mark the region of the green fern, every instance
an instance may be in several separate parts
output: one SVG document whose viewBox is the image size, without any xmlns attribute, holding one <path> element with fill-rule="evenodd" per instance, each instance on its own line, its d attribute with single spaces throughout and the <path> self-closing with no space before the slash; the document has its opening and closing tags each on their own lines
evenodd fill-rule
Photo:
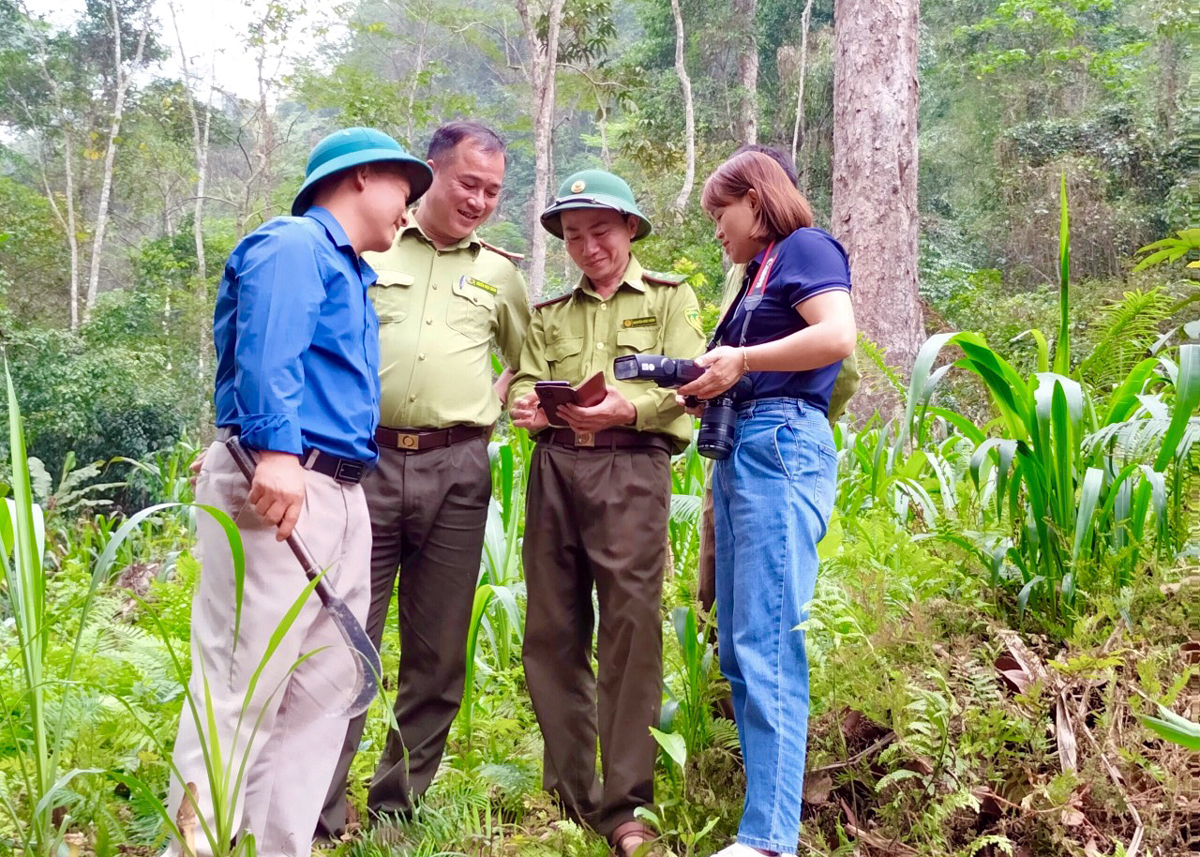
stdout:
<svg viewBox="0 0 1200 857">
<path fill-rule="evenodd" d="M 898 370 L 889 364 L 880 346 L 872 341 L 864 334 L 860 332 L 858 342 L 858 346 L 880 373 L 897 393 L 903 394 L 907 393 L 907 386 L 900 375 Z"/>
<path fill-rule="evenodd" d="M 1095 386 L 1108 387 L 1125 377 L 1137 362 L 1147 356 L 1154 343 L 1160 338 L 1160 326 L 1173 313 L 1173 302 L 1160 286 L 1146 291 L 1137 289 L 1125 292 L 1121 300 L 1109 303 L 1100 309 L 1096 327 L 1097 334 L 1088 356 L 1078 366 L 1078 375 Z"/>
<path fill-rule="evenodd" d="M 722 718 L 714 718 L 710 727 L 709 736 L 712 746 L 729 751 L 736 751 L 740 749 L 740 744 L 736 725 L 733 721 Z"/>
</svg>

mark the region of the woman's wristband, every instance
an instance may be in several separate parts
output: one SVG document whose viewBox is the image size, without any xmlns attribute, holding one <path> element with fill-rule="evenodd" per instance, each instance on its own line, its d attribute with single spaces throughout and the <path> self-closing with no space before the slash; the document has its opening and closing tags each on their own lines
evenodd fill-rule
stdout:
<svg viewBox="0 0 1200 857">
<path fill-rule="evenodd" d="M 750 371 L 749 360 L 748 355 L 748 351 L 746 346 L 741 346 L 741 350 L 743 359 L 742 368 L 742 375 L 747 375 Z"/>
</svg>

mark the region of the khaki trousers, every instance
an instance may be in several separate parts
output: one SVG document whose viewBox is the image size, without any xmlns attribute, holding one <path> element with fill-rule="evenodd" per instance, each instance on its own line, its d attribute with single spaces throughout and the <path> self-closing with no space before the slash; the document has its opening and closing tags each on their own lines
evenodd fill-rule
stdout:
<svg viewBox="0 0 1200 857">
<path fill-rule="evenodd" d="M 363 479 L 373 534 L 371 554 L 371 601 L 366 630 L 377 646 L 381 643 L 393 590 L 397 590 L 401 656 L 394 711 L 400 732 L 391 729 L 368 793 L 368 809 L 375 813 L 409 815 L 415 798 L 425 793 L 435 777 L 444 751 L 447 736 L 460 707 L 464 688 L 466 642 L 479 574 L 491 487 L 486 438 L 481 438 L 413 454 L 383 447 L 377 467 Z M 332 838 L 341 834 L 346 825 L 346 784 L 349 768 L 361 741 L 366 715 L 351 722 L 323 808 L 318 833 Z"/>
<path fill-rule="evenodd" d="M 577 450 L 538 442 L 531 466 L 523 556 L 528 598 L 523 657 L 527 685 L 544 740 L 544 787 L 559 797 L 568 813 L 608 838 L 619 824 L 633 820 L 636 807 L 652 803 L 656 746 L 648 727 L 658 726 L 662 695 L 662 628 L 661 601 L 670 501 L 669 456 L 665 450 Z M 592 593 L 594 585 L 599 608 L 598 683 L 591 666 L 594 619 Z M 602 781 L 596 774 L 597 735 L 600 747 Z"/>
<path fill-rule="evenodd" d="M 277 628 L 308 582 L 299 562 L 267 523 L 247 503 L 249 486 L 222 443 L 211 445 L 197 481 L 196 501 L 221 508 L 235 520 L 241 536 L 245 567 L 241 623 L 235 646 L 235 581 L 229 542 L 222 527 L 207 513 L 198 514 L 198 543 L 202 572 L 193 600 L 190 691 L 204 723 L 199 731 L 189 706 L 185 705 L 172 757 L 184 781 L 197 784 L 201 814 L 215 833 L 213 796 L 203 749 L 219 738 L 223 766 L 229 771 L 226 792 L 232 792 L 244 759 L 245 771 L 235 805 L 224 808 L 234 818 L 233 837 L 252 831 L 259 855 L 278 857 L 309 856 L 313 831 L 347 726 L 347 719 L 329 716 L 349 700 L 355 673 L 354 657 L 315 594 L 310 594 L 291 627 L 263 669 L 249 700 L 250 683 Z M 307 471 L 305 505 L 296 527 L 330 582 L 361 622 L 368 610 L 370 530 L 362 487 L 340 484 L 329 477 Z M 176 817 L 183 795 L 182 782 L 172 778 L 169 800 L 171 816 Z M 203 856 L 213 853 L 201 825 L 196 827 L 197 853 Z M 205 713 L 205 681 L 211 697 L 216 735 L 211 734 Z M 296 666 L 297 659 L 316 650 L 316 654 Z"/>
</svg>

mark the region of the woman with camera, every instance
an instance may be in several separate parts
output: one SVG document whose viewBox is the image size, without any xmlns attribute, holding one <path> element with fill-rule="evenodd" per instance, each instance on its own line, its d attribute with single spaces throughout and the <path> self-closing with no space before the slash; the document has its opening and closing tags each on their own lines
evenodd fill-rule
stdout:
<svg viewBox="0 0 1200 857">
<path fill-rule="evenodd" d="M 746 375 L 751 390 L 738 396 L 732 453 L 715 465 L 713 480 L 716 526 L 716 602 L 721 670 L 730 683 L 747 779 L 747 793 L 736 842 L 717 856 L 792 855 L 799 836 L 809 705 L 808 669 L 802 629 L 818 570 L 817 542 L 823 537 L 835 497 L 836 455 L 826 415 L 833 384 L 842 360 L 854 349 L 856 336 L 846 252 L 828 233 L 814 227 L 810 206 L 774 159 L 749 151 L 725 162 L 705 182 L 701 204 L 716 223 L 716 236 L 733 264 L 748 264 L 740 293 L 714 332 L 713 348 L 696 361 L 707 371 L 678 392 L 704 401 L 721 395 Z"/>
</svg>

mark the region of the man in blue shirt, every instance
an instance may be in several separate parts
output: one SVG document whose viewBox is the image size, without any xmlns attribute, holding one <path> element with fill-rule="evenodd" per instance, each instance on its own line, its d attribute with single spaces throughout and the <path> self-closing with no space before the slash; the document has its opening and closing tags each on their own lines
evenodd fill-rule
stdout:
<svg viewBox="0 0 1200 857">
<path fill-rule="evenodd" d="M 379 414 L 378 320 L 366 292 L 376 276 L 359 254 L 389 248 L 410 204 L 429 188 L 430 168 L 382 132 L 355 127 L 334 133 L 314 147 L 291 216 L 274 219 L 243 239 L 227 261 L 214 316 L 218 442 L 235 433 L 258 460 L 253 483 L 248 485 L 221 441 L 210 447 L 197 481 L 197 501 L 221 509 L 237 523 L 244 554 L 244 576 L 240 582 L 222 526 L 205 514 L 198 523 L 198 548 L 203 570 L 193 603 L 191 692 L 199 717 L 185 708 L 173 756 L 178 775 L 171 782 L 170 808 L 176 815 L 193 783 L 200 824 L 196 854 L 211 855 L 213 844 L 252 834 L 260 856 L 310 855 L 312 835 L 346 730 L 347 719 L 329 715 L 343 705 L 355 666 L 334 624 L 314 596 L 304 600 L 282 641 L 272 640 L 308 584 L 304 572 L 283 541 L 298 525 L 315 559 L 361 623 L 366 617 L 369 595 L 370 524 L 359 478 L 378 456 L 373 437 Z M 237 589 L 242 587 L 241 622 L 235 624 Z"/>
</svg>

